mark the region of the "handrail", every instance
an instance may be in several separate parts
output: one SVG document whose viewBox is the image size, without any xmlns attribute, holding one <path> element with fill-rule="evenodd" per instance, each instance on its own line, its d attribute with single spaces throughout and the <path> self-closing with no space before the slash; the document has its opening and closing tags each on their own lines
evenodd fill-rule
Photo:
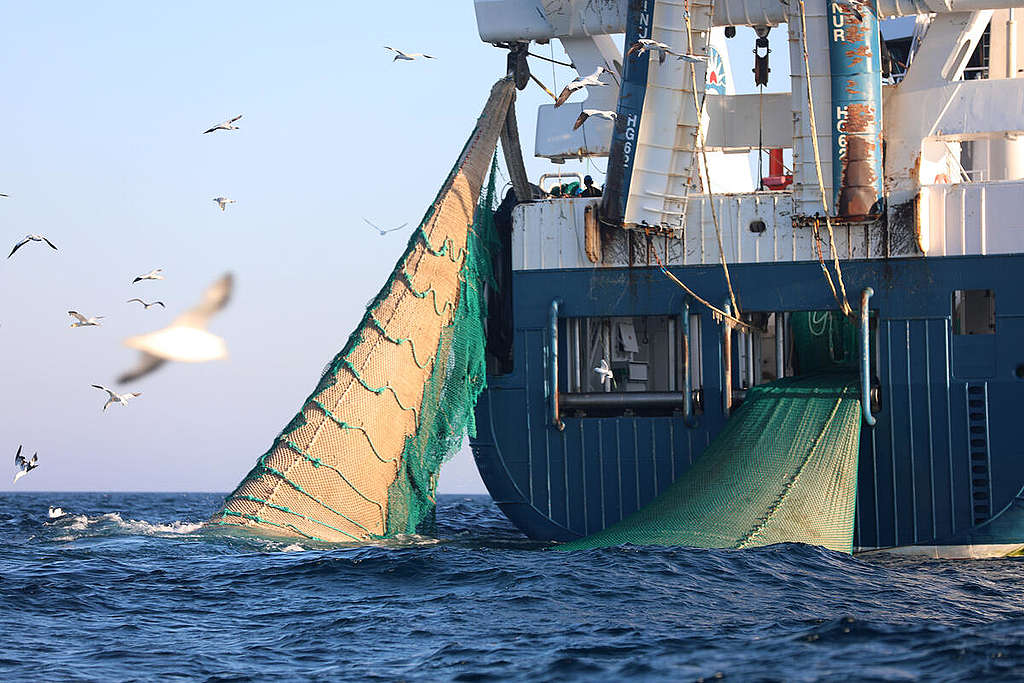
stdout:
<svg viewBox="0 0 1024 683">
<path fill-rule="evenodd" d="M 785 312 L 778 310 L 775 314 L 775 338 L 776 360 L 776 379 L 782 379 L 785 374 L 785 345 L 784 341 L 785 321 Z"/>
<path fill-rule="evenodd" d="M 732 328 L 728 320 L 722 320 L 722 408 L 724 417 L 728 418 L 731 412 L 732 402 Z M 727 299 L 723 306 L 723 310 L 730 316 L 732 315 L 731 303 Z"/>
<path fill-rule="evenodd" d="M 685 300 L 682 307 L 682 317 L 681 322 L 682 338 L 683 386 L 683 410 L 684 424 L 690 428 L 695 428 L 700 424 L 694 415 L 693 399 L 692 378 L 690 363 L 690 324 L 689 301 Z"/>
<path fill-rule="evenodd" d="M 871 411 L 870 390 L 871 392 L 869 317 L 869 300 L 874 294 L 872 287 L 867 287 L 862 291 L 860 309 L 860 376 L 862 412 L 865 423 L 871 427 L 875 426 L 876 420 Z"/>
<path fill-rule="evenodd" d="M 549 413 L 551 425 L 560 430 L 564 430 L 564 425 L 560 418 L 559 394 L 558 385 L 559 370 L 558 365 L 558 327 L 559 309 L 562 302 L 561 298 L 556 298 L 551 301 L 549 310 L 548 331 L 548 353 Z"/>
</svg>

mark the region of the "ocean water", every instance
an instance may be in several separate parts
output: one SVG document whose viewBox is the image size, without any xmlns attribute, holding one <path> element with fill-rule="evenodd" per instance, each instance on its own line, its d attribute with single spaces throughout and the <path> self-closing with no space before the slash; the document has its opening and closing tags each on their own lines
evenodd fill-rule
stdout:
<svg viewBox="0 0 1024 683">
<path fill-rule="evenodd" d="M 303 543 L 210 537 L 199 526 L 222 499 L 214 494 L 50 494 L 0 494 L 0 678 L 4 680 L 623 680 L 804 680 L 1019 679 L 1024 671 L 1024 562 L 1014 559 L 962 562 L 850 557 L 808 546 L 786 545 L 746 551 L 626 548 L 560 553 L 528 540 L 509 524 L 488 497 L 442 496 L 439 502 L 437 539 L 414 538 L 389 546 L 308 549 Z M 49 520 L 49 505 L 59 505 L 69 514 Z"/>
</svg>

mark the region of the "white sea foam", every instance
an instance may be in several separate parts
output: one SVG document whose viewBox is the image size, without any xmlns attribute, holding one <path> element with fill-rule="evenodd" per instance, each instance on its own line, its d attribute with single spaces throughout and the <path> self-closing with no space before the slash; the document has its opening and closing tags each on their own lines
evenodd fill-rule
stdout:
<svg viewBox="0 0 1024 683">
<path fill-rule="evenodd" d="M 156 536 L 167 535 L 182 535 L 195 533 L 203 527 L 203 522 L 192 522 L 176 521 L 169 523 L 153 523 L 143 520 L 130 519 L 125 521 L 119 513 L 114 512 L 92 517 L 84 515 L 65 516 L 58 521 L 69 530 L 79 532 L 113 527 L 117 530 L 131 534 Z"/>
</svg>

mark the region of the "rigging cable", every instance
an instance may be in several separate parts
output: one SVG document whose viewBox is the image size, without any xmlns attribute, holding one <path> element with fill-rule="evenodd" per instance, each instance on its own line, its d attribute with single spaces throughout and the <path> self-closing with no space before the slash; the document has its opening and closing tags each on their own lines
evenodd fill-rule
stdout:
<svg viewBox="0 0 1024 683">
<path fill-rule="evenodd" d="M 821 166 L 814 110 L 807 44 L 805 5 L 804 0 L 798 0 L 800 10 L 802 55 L 805 69 L 806 87 L 813 152 L 818 183 L 824 215 L 830 238 L 830 255 L 832 256 L 839 287 L 838 293 L 835 283 L 825 264 L 820 244 L 821 240 L 818 219 L 814 221 L 813 226 L 818 247 L 819 261 L 834 296 L 844 315 L 851 316 L 853 312 L 848 301 L 837 252 L 835 248 L 834 232 L 830 217 Z"/>
<path fill-rule="evenodd" d="M 690 67 L 693 97 L 697 120 L 697 127 L 695 143 L 699 145 L 703 164 L 703 184 L 713 220 L 720 253 L 720 260 L 728 289 L 732 310 L 738 319 L 741 312 L 736 300 L 724 251 L 724 246 L 719 222 L 711 189 L 710 178 L 710 172 L 702 129 L 702 103 L 698 102 L 697 94 L 696 65 L 691 62 Z M 693 54 L 693 47 L 689 6 L 689 0 L 686 0 L 684 14 L 687 36 L 687 49 L 689 53 Z M 712 1 L 708 12 L 713 12 L 714 2 Z M 706 99 L 706 87 L 703 95 Z"/>
<path fill-rule="evenodd" d="M 564 62 L 530 52 L 527 52 L 528 55 L 542 60 L 551 62 L 554 64 L 560 65 L 572 68 L 575 68 L 575 65 L 570 62 Z"/>
</svg>

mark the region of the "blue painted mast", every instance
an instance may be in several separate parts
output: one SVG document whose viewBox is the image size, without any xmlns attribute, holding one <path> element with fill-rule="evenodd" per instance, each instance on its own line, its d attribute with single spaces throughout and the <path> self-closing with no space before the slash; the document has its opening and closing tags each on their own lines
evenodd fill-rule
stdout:
<svg viewBox="0 0 1024 683">
<path fill-rule="evenodd" d="M 866 219 L 880 216 L 884 207 L 882 176 L 882 91 L 878 20 L 873 7 L 857 0 L 830 0 L 828 41 L 831 72 L 834 210 L 836 216 L 852 219 Z"/>
<path fill-rule="evenodd" d="M 601 208 L 601 214 L 604 221 L 620 225 L 624 220 L 637 147 L 637 141 L 647 85 L 650 51 L 644 52 L 625 56 L 615 126 L 610 148 L 608 170 Z M 628 10 L 625 42 L 626 50 L 641 38 L 650 38 L 653 25 L 654 0 L 630 0 Z"/>
</svg>

